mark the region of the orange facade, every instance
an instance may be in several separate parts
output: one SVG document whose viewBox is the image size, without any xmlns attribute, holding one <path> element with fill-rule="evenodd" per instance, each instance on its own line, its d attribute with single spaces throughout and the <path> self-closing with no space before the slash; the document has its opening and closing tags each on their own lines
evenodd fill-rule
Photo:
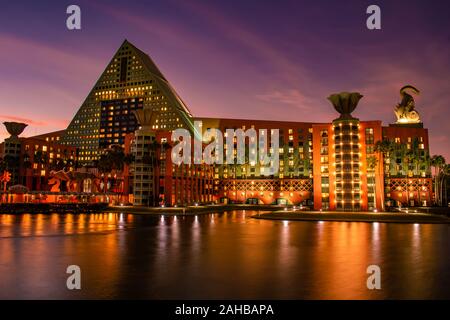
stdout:
<svg viewBox="0 0 450 320">
<path fill-rule="evenodd" d="M 156 157 L 154 172 L 155 188 L 157 195 L 159 205 L 164 205 L 169 206 L 208 203 L 214 202 L 217 197 L 214 197 L 214 166 L 202 164 L 194 165 L 183 164 L 179 166 L 174 164 L 171 160 L 171 152 L 173 144 L 171 141 L 171 133 L 167 131 L 155 130 L 155 135 L 157 144 Z M 132 193 L 132 182 L 133 176 L 130 166 L 125 165 L 124 172 L 124 190 L 128 191 L 131 196 Z M 125 137 L 125 153 L 130 153 L 134 140 L 134 134 L 130 133 Z"/>
<path fill-rule="evenodd" d="M 247 170 L 243 169 L 244 165 L 229 169 L 224 165 L 173 166 L 170 160 L 171 133 L 167 131 L 156 131 L 157 140 L 164 139 L 167 143 L 163 157 L 159 151 L 158 183 L 161 201 L 168 205 L 213 202 L 306 205 L 312 205 L 317 210 L 345 210 L 338 208 L 336 182 L 337 166 L 335 144 L 335 126 L 331 123 L 308 123 L 250 120 L 198 118 L 203 122 L 202 129 L 219 128 L 224 134 L 227 129 L 264 129 L 278 129 L 280 133 L 280 171 L 272 176 L 264 176 L 257 170 L 247 165 Z M 432 197 L 431 188 L 422 188 L 429 183 L 429 176 L 415 182 L 417 178 L 395 180 L 386 173 L 382 153 L 376 151 L 375 144 L 383 139 L 395 140 L 406 144 L 414 138 L 419 139 L 424 150 L 428 150 L 428 130 L 421 128 L 399 127 L 383 127 L 381 121 L 357 121 L 358 152 L 354 175 L 358 177 L 355 189 L 357 206 L 352 207 L 362 211 L 377 209 L 382 211 L 389 197 L 395 206 L 398 200 L 416 198 L 415 205 L 423 204 L 423 200 L 430 202 Z M 407 186 L 401 186 L 406 194 L 400 195 L 401 191 L 389 192 L 389 185 L 393 184 L 397 189 L 399 181 L 414 181 L 409 184 L 414 186 L 414 190 Z M 310 166 L 302 171 L 294 171 L 292 167 L 300 167 L 309 162 Z M 130 147 L 130 136 L 126 141 L 126 149 Z M 374 167 L 369 167 L 369 162 L 375 163 Z"/>
<path fill-rule="evenodd" d="M 20 144 L 17 155 L 18 175 L 17 179 L 14 183 L 26 186 L 29 190 L 38 191 L 49 191 L 49 187 L 47 184 L 51 170 L 57 171 L 63 168 L 67 171 L 75 167 L 77 159 L 77 148 L 59 144 L 59 138 L 62 131 L 58 131 L 42 135 L 26 138 L 19 138 L 18 143 Z M 4 153 L 2 145 L 0 147 L 2 154 Z"/>
</svg>

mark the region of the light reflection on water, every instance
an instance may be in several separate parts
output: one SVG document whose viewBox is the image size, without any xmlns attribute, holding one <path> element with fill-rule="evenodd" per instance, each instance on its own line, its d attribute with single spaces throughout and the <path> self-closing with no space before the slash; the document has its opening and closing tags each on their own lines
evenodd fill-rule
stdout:
<svg viewBox="0 0 450 320">
<path fill-rule="evenodd" d="M 391 224 L 375 223 L 267 221 L 249 218 L 256 212 L 233 211 L 228 213 L 192 216 L 144 216 L 119 213 L 65 215 L 49 214 L 0 215 L 0 298 L 186 298 L 223 298 L 350 299 L 411 298 L 450 298 L 450 269 L 448 225 Z M 65 290 L 66 267 L 72 264 L 80 265 L 82 272 L 82 291 Z M 380 265 L 382 274 L 382 291 L 366 290 L 366 267 L 373 264 Z"/>
</svg>

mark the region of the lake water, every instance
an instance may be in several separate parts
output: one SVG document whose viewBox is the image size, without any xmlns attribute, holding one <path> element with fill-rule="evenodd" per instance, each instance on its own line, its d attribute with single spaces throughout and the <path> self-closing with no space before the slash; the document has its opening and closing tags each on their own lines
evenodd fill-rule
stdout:
<svg viewBox="0 0 450 320">
<path fill-rule="evenodd" d="M 289 222 L 252 219 L 253 211 L 234 211 L 226 213 L 179 217 L 120 214 L 45 214 L 0 215 L 0 298 L 64 299 L 91 298 L 111 299 L 119 298 L 176 299 L 323 299 L 450 298 L 450 270 L 449 225 L 328 222 Z M 81 290 L 66 289 L 67 265 L 78 265 L 81 269 Z M 366 284 L 367 276 L 366 270 L 369 265 L 378 265 L 381 269 L 381 290 L 368 290 Z"/>
</svg>

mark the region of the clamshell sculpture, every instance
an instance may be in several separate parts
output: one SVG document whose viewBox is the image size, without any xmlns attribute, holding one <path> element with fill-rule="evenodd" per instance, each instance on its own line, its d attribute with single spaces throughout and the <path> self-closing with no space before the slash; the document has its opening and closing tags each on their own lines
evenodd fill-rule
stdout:
<svg viewBox="0 0 450 320">
<path fill-rule="evenodd" d="M 333 94 L 328 97 L 328 100 L 330 100 L 337 112 L 341 114 L 338 119 L 344 120 L 345 119 L 355 119 L 350 115 L 356 108 L 358 103 L 363 96 L 357 92 L 342 92 L 340 93 Z"/>
<path fill-rule="evenodd" d="M 17 138 L 24 130 L 28 125 L 24 123 L 12 122 L 3 122 L 8 132 L 11 136 L 13 138 Z"/>
</svg>

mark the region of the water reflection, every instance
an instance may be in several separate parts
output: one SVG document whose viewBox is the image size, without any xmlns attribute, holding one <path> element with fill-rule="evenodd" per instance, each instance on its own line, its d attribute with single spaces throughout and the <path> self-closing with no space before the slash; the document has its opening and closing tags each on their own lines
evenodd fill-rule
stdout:
<svg viewBox="0 0 450 320">
<path fill-rule="evenodd" d="M 448 225 L 390 224 L 374 223 L 269 221 L 249 218 L 256 212 L 233 211 L 228 213 L 193 216 L 145 216 L 122 213 L 65 215 L 49 214 L 0 215 L 0 298 L 266 298 L 353 299 L 406 298 L 450 298 L 448 243 L 449 245 Z M 65 290 L 66 266 L 76 264 L 82 268 L 83 290 L 77 292 Z M 366 288 L 367 266 L 373 264 L 380 265 L 382 274 L 382 291 L 371 291 Z"/>
</svg>

